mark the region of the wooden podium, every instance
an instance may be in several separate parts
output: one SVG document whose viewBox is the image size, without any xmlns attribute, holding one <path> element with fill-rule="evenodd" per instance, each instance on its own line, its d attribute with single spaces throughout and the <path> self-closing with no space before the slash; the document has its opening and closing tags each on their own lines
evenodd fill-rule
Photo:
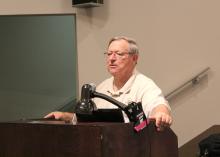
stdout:
<svg viewBox="0 0 220 157">
<path fill-rule="evenodd" d="M 153 123 L 150 123 L 147 128 L 138 133 L 133 130 L 133 123 L 82 123 L 75 125 L 67 124 L 61 121 L 33 121 L 24 121 L 4 123 L 0 123 L 0 157 L 178 157 L 178 149 L 177 138 L 173 131 L 169 128 L 162 132 L 157 132 Z"/>
</svg>

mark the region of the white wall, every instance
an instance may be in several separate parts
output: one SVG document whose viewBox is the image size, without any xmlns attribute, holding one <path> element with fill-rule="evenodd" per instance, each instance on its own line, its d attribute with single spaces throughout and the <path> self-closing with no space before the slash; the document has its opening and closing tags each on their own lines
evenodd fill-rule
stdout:
<svg viewBox="0 0 220 157">
<path fill-rule="evenodd" d="M 180 146 L 212 125 L 220 123 L 218 100 L 218 96 L 219 88 L 218 83 L 220 79 L 219 73 L 220 69 L 219 63 L 220 37 L 220 22 L 219 20 L 220 10 L 219 11 L 220 1 L 216 0 L 209 1 L 205 0 L 186 0 L 182 1 L 170 0 L 165 1 L 161 0 L 141 0 L 137 1 L 129 0 L 105 0 L 102 7 L 87 9 L 73 9 L 71 5 L 71 0 L 20 0 L 19 3 L 14 0 L 0 0 L 0 14 L 20 14 L 67 13 L 76 12 L 77 18 L 77 31 L 78 41 L 79 83 L 80 87 L 85 83 L 93 82 L 97 84 L 107 77 L 108 75 L 105 69 L 104 62 L 103 53 L 109 38 L 116 35 L 125 35 L 135 38 L 139 44 L 141 52 L 141 57 L 138 66 L 139 71 L 154 79 L 157 84 L 161 87 L 165 95 L 208 66 L 211 67 L 208 78 L 204 79 L 201 84 L 187 90 L 183 93 L 170 101 L 173 112 L 174 121 L 172 128 L 178 136 Z"/>
</svg>

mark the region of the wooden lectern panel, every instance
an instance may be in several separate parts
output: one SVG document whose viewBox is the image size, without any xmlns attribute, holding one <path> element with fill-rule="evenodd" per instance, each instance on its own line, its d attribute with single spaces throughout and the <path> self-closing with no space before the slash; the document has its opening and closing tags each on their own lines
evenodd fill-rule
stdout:
<svg viewBox="0 0 220 157">
<path fill-rule="evenodd" d="M 93 156 L 96 157 L 101 157 L 100 151 L 101 149 L 101 142 L 98 138 L 101 134 L 101 129 L 97 127 L 89 127 L 66 125 L 60 125 L 52 124 L 54 125 L 44 124 L 30 124 L 26 123 L 6 124 L 0 124 L 0 140 L 1 138 L 0 145 L 0 156 L 3 157 L 80 157 L 78 156 L 85 157 Z"/>
<path fill-rule="evenodd" d="M 153 123 L 148 127 L 149 137 L 149 139 L 148 139 L 150 142 L 151 150 L 150 157 L 178 157 L 178 144 L 177 137 L 173 131 L 169 128 L 166 128 L 162 131 L 157 131 L 156 128 Z"/>
<path fill-rule="evenodd" d="M 146 157 L 150 156 L 150 141 L 146 139 L 148 139 L 148 131 L 149 130 L 145 129 L 137 134 L 133 129 L 133 127 L 134 126 L 123 123 L 123 124 L 118 123 L 113 126 L 108 125 L 103 128 L 103 146 L 106 146 L 106 149 L 103 149 L 103 156 L 106 157 Z"/>
<path fill-rule="evenodd" d="M 177 157 L 178 150 L 177 145 L 167 145 L 171 143 L 177 143 L 177 138 L 170 129 L 162 133 L 155 132 L 155 128 L 154 125 L 150 125 L 142 131 L 138 133 L 134 132 L 132 123 L 83 123 L 76 125 L 66 124 L 63 122 L 47 122 L 22 122 L 0 123 L 0 157 Z"/>
</svg>

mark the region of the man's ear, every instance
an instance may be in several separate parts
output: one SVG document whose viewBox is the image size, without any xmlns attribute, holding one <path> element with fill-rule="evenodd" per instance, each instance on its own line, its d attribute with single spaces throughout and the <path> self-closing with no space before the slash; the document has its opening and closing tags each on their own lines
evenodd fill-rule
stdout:
<svg viewBox="0 0 220 157">
<path fill-rule="evenodd" d="M 137 65 L 138 57 L 139 57 L 136 53 L 134 56 L 133 54 L 133 60 Z"/>
</svg>

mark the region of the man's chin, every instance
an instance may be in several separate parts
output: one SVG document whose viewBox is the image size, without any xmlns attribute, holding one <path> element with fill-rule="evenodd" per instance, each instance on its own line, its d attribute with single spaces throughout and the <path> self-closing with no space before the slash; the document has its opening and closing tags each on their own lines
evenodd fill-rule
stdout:
<svg viewBox="0 0 220 157">
<path fill-rule="evenodd" d="M 117 76 L 118 72 L 118 71 L 110 69 L 108 70 L 111 75 L 113 76 Z"/>
</svg>

